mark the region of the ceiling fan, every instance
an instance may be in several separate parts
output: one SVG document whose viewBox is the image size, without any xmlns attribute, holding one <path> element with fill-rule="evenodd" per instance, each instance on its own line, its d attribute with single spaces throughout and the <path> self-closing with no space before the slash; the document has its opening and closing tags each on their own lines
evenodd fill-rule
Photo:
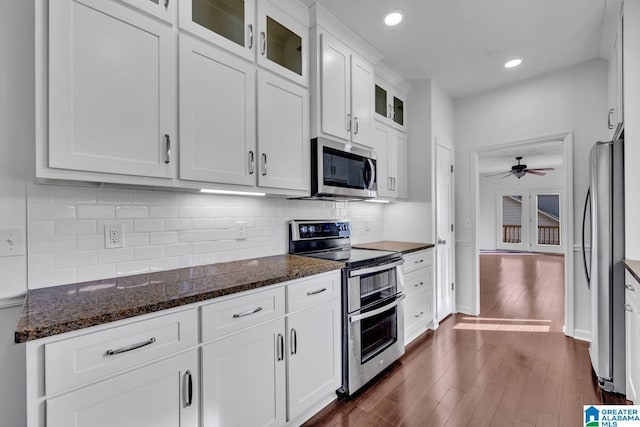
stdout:
<svg viewBox="0 0 640 427">
<path fill-rule="evenodd" d="M 501 172 L 494 174 L 486 175 L 486 177 L 491 177 L 505 174 L 504 175 L 503 178 L 513 175 L 519 179 L 528 173 L 536 175 L 543 176 L 547 173 L 542 171 L 550 171 L 555 169 L 551 167 L 545 168 L 533 168 L 529 169 L 526 164 L 521 164 L 522 156 L 518 156 L 514 158 L 517 160 L 517 164 L 512 166 L 510 171 L 505 172 Z"/>
</svg>

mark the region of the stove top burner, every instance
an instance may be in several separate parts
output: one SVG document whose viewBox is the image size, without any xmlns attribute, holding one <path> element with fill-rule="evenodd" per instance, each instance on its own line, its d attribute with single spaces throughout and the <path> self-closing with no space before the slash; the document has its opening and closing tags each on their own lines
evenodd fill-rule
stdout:
<svg viewBox="0 0 640 427">
<path fill-rule="evenodd" d="M 323 259 L 344 262 L 347 268 L 356 268 L 365 265 L 375 264 L 401 258 L 401 254 L 398 252 L 373 250 L 367 249 L 352 249 L 343 249 L 322 251 L 300 254 L 306 256 Z"/>
</svg>

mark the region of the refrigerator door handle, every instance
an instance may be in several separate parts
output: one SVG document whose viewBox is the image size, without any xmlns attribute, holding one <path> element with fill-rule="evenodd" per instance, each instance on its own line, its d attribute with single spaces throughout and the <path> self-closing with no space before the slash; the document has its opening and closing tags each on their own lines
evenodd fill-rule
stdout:
<svg viewBox="0 0 640 427">
<path fill-rule="evenodd" d="M 586 279 L 587 277 L 587 286 L 590 290 L 590 279 L 589 268 L 591 264 L 591 259 L 592 257 L 591 252 L 591 248 L 589 255 L 589 263 L 587 263 L 585 240 L 586 218 L 587 211 L 590 204 L 590 197 L 591 189 L 589 188 L 587 192 L 584 206 L 582 222 L 582 249 L 583 263 Z"/>
</svg>

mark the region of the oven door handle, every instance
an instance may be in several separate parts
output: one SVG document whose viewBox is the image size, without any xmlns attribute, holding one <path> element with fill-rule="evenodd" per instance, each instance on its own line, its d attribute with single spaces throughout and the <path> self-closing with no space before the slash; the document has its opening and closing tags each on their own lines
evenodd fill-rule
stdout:
<svg viewBox="0 0 640 427">
<path fill-rule="evenodd" d="M 404 259 L 401 260 L 371 267 L 352 270 L 349 273 L 349 277 L 355 277 L 359 276 L 373 273 L 381 271 L 388 270 L 401 265 L 404 263 Z"/>
<path fill-rule="evenodd" d="M 389 304 L 374 310 L 364 313 L 356 315 L 349 315 L 349 322 L 352 323 L 358 322 L 358 321 L 369 318 L 384 312 L 396 306 L 403 300 L 406 298 L 406 294 L 399 294 L 393 302 Z"/>
</svg>

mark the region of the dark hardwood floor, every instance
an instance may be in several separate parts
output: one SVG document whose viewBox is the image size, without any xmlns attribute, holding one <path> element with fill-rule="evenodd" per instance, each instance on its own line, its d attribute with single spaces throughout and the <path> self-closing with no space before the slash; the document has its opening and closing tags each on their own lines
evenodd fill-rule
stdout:
<svg viewBox="0 0 640 427">
<path fill-rule="evenodd" d="M 453 315 L 442 321 L 438 330 L 425 333 L 409 345 L 405 355 L 393 366 L 353 397 L 335 402 L 307 422 L 304 426 L 573 426 L 582 425 L 583 405 L 603 402 L 592 379 L 587 343 L 565 337 L 563 333 L 564 307 L 564 258 L 556 255 L 516 255 L 482 254 L 481 259 L 481 316 Z"/>
</svg>

